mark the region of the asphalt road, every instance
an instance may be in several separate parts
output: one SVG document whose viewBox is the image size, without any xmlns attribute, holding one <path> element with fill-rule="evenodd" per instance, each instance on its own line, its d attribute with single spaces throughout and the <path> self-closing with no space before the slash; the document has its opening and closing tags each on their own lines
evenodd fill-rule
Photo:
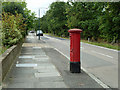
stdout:
<svg viewBox="0 0 120 90">
<path fill-rule="evenodd" d="M 118 88 L 118 51 L 114 50 L 101 47 L 97 46 L 84 43 L 81 43 L 81 57 L 80 57 L 81 59 L 82 67 L 97 78 L 107 85 L 112 88 Z M 52 47 L 57 49 L 61 52 L 67 57 L 70 57 L 70 49 L 69 51 L 70 45 L 70 41 L 67 39 L 58 38 L 49 36 L 50 35 L 43 35 L 45 36 L 41 37 L 41 40 L 52 46 Z"/>
</svg>

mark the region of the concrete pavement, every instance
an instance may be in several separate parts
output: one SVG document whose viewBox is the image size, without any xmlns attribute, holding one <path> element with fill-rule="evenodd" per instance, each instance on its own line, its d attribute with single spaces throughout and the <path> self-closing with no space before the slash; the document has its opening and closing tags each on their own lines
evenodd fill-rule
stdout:
<svg viewBox="0 0 120 90">
<path fill-rule="evenodd" d="M 27 37 L 25 42 L 22 47 L 21 54 L 16 62 L 13 67 L 11 71 L 7 76 L 3 83 L 3 88 L 94 88 L 94 90 L 101 89 L 106 90 L 104 89 L 103 89 L 101 85 L 100 85 L 95 81 L 88 75 L 83 71 L 80 71 L 82 72 L 78 74 L 72 73 L 69 72 L 69 61 L 68 59 L 53 48 L 45 43 L 45 42 L 41 40 L 39 41 L 34 34 L 29 34 L 29 36 Z"/>
</svg>

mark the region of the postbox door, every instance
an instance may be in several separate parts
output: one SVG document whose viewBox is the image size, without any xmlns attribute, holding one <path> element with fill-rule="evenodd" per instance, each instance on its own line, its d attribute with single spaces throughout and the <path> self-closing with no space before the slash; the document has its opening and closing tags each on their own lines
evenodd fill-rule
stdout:
<svg viewBox="0 0 120 90">
<path fill-rule="evenodd" d="M 74 53 L 73 58 L 74 62 L 80 62 L 80 33 L 75 33 L 74 36 L 73 41 L 74 39 L 73 45 L 74 51 L 73 55 Z"/>
<path fill-rule="evenodd" d="M 73 37 L 73 33 L 70 33 L 70 60 L 72 63 L 74 59 L 73 58 L 74 53 L 73 50 L 73 43 L 74 45 L 73 39 L 74 35 Z"/>
</svg>

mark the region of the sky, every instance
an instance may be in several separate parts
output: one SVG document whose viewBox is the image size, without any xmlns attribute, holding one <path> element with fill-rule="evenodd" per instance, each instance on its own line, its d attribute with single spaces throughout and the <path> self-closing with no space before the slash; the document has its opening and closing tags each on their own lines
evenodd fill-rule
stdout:
<svg viewBox="0 0 120 90">
<path fill-rule="evenodd" d="M 51 3 L 57 1 L 55 0 L 26 0 L 27 6 L 27 8 L 33 12 L 35 12 L 37 17 L 39 16 L 38 14 L 39 12 L 39 8 L 40 10 L 40 17 L 42 17 L 48 9 Z M 66 0 L 60 0 L 63 1 L 68 1 Z"/>
</svg>

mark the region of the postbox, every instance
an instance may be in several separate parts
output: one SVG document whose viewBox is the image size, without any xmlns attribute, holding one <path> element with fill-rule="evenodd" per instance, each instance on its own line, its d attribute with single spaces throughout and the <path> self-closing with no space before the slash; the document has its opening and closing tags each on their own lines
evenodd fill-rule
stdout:
<svg viewBox="0 0 120 90">
<path fill-rule="evenodd" d="M 80 55 L 80 33 L 83 31 L 80 29 L 71 29 L 68 31 L 70 34 L 70 72 L 73 73 L 80 73 L 81 72 L 81 68 Z"/>
</svg>

